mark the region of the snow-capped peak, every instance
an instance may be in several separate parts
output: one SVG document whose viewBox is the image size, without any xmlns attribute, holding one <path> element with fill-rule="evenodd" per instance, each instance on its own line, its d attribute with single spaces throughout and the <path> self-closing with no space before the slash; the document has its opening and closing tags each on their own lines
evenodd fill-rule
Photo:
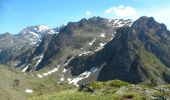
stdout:
<svg viewBox="0 0 170 100">
<path fill-rule="evenodd" d="M 43 25 L 42 25 L 38 25 L 37 29 L 38 28 L 37 32 L 38 31 L 40 32 L 45 31 L 50 29 L 49 26 Z"/>
<path fill-rule="evenodd" d="M 48 27 L 50 26 L 44 25 L 36 25 L 34 26 L 29 26 L 22 30 L 18 35 L 19 37 L 25 39 L 25 40 L 29 40 L 30 42 L 28 43 L 32 44 L 36 44 L 40 42 L 42 38 L 45 34 L 51 34 L 56 32 L 52 32 L 54 31 Z"/>
</svg>

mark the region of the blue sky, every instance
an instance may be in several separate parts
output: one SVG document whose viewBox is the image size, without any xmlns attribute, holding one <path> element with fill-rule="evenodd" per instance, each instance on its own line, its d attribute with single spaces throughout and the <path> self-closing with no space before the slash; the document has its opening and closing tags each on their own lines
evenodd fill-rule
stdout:
<svg viewBox="0 0 170 100">
<path fill-rule="evenodd" d="M 62 24 L 65 24 L 70 21 L 77 21 L 83 18 L 87 18 L 95 16 L 99 16 L 113 19 L 116 18 L 127 18 L 136 19 L 141 16 L 145 15 L 148 16 L 153 16 L 158 21 L 166 24 L 169 29 L 170 29 L 170 1 L 168 0 L 0 0 L 0 33 L 9 32 L 13 34 L 17 34 L 19 32 L 24 28 L 27 26 L 31 26 L 35 25 L 44 24 L 49 26 L 52 28 Z"/>
</svg>

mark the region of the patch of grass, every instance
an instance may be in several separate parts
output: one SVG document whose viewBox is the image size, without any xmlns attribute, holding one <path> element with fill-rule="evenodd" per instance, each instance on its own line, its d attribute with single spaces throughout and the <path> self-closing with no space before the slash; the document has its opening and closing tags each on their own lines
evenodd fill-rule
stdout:
<svg viewBox="0 0 170 100">
<path fill-rule="evenodd" d="M 93 88 L 91 89 L 99 89 L 103 86 L 102 85 L 100 82 L 94 81 L 90 83 L 89 86 Z"/>
<path fill-rule="evenodd" d="M 37 97 L 30 98 L 30 100 L 110 100 L 113 98 L 110 96 L 98 95 L 90 94 L 92 93 L 83 92 L 79 92 L 75 89 L 70 89 L 72 90 L 68 90 L 60 92 L 54 92 L 54 93 L 41 96 L 37 96 Z"/>
<path fill-rule="evenodd" d="M 141 56 L 141 60 L 144 65 L 147 66 L 156 68 L 158 70 L 162 71 L 163 69 L 164 68 L 165 68 L 164 64 L 153 54 L 148 52 L 145 50 L 141 50 L 140 54 Z"/>
<path fill-rule="evenodd" d="M 119 88 L 123 86 L 129 86 L 129 83 L 118 80 L 113 80 L 105 82 L 100 82 L 94 81 L 89 84 L 89 86 L 90 86 L 94 89 L 107 88 Z"/>
<path fill-rule="evenodd" d="M 32 88 L 34 91 L 34 93 L 29 96 L 34 96 L 47 94 L 55 92 L 58 92 L 69 89 L 70 88 L 72 87 L 65 83 L 61 84 L 63 85 L 58 84 L 58 81 L 57 81 L 55 76 L 51 75 L 49 75 L 49 76 L 44 78 L 40 80 L 38 81 L 40 82 L 36 82 L 32 83 L 31 82 Z"/>
<path fill-rule="evenodd" d="M 118 80 L 111 80 L 113 81 L 109 81 L 105 84 L 110 87 L 114 87 L 119 88 L 123 86 L 128 86 L 129 84 L 129 83 Z"/>
<path fill-rule="evenodd" d="M 144 100 L 144 98 L 137 93 L 133 92 L 129 92 L 131 93 L 124 94 L 123 97 L 125 99 L 129 99 L 140 100 Z"/>
<path fill-rule="evenodd" d="M 113 96 L 113 99 L 118 100 L 116 99 L 125 100 L 145 100 L 144 97 L 143 97 L 137 93 L 133 92 L 129 92 L 131 93 L 121 94 L 115 94 L 111 95 Z"/>
<path fill-rule="evenodd" d="M 149 83 L 143 83 L 137 86 L 140 86 L 138 87 L 145 88 L 153 88 L 153 84 Z"/>
<path fill-rule="evenodd" d="M 166 68 L 162 62 L 153 54 L 149 52 L 148 52 L 145 50 L 140 50 L 141 64 L 143 65 L 146 72 L 147 78 L 149 78 L 151 82 L 153 85 L 157 85 L 159 81 L 158 79 L 163 77 L 163 74 L 161 73 L 165 72 L 165 68 Z"/>
</svg>

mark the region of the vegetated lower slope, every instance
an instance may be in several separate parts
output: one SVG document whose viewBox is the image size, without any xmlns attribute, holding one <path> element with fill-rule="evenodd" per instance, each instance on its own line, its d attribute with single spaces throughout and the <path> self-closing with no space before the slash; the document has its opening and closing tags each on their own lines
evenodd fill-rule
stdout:
<svg viewBox="0 0 170 100">
<path fill-rule="evenodd" d="M 31 87 L 31 86 L 30 82 L 34 80 L 34 78 L 30 76 L 26 75 L 23 74 L 25 73 L 22 73 L 13 69 L 9 69 L 9 67 L 2 65 L 0 65 L 0 80 L 1 78 L 0 85 L 0 96 L 1 100 L 15 100 L 26 99 L 26 95 L 25 91 L 26 89 Z"/>
<path fill-rule="evenodd" d="M 95 81 L 89 84 L 80 86 L 78 90 L 76 89 L 72 89 L 64 91 L 58 92 L 56 92 L 39 96 L 35 96 L 30 98 L 30 100 L 44 100 L 48 99 L 53 100 L 128 100 L 151 100 L 149 99 L 154 100 L 152 99 L 160 100 L 169 99 L 170 93 L 170 87 L 169 85 L 156 87 L 153 87 L 148 84 L 144 84 L 136 85 L 130 84 L 122 81 L 116 80 L 111 80 L 113 81 L 101 82 L 97 82 Z"/>
<path fill-rule="evenodd" d="M 12 68 L 4 65 L 0 65 L 0 99 L 3 100 L 26 100 L 31 97 L 33 96 L 42 95 L 49 93 L 55 92 L 57 91 L 61 91 L 69 89 L 69 86 L 66 84 L 59 85 L 57 81 L 55 76 L 51 75 L 48 77 L 41 79 L 37 77 L 35 73 L 23 73 Z M 27 93 L 26 90 L 28 90 L 26 89 L 34 91 L 31 93 Z"/>
<path fill-rule="evenodd" d="M 99 81 L 106 81 L 116 79 L 122 80 L 131 83 L 137 83 L 146 82 L 151 83 L 154 85 L 169 83 L 170 83 L 170 73 L 169 68 L 170 64 L 170 33 L 167 29 L 165 25 L 157 22 L 151 17 L 145 17 L 145 16 L 138 19 L 138 20 L 133 23 L 131 27 L 124 27 L 117 30 L 117 33 L 114 39 L 107 44 L 105 46 L 103 49 L 89 56 L 89 55 L 86 56 L 76 57 L 69 63 L 68 68 L 71 69 L 71 72 L 73 76 L 79 75 L 85 71 L 87 71 L 94 67 L 101 68 L 100 72 L 97 77 L 98 82 Z"/>
</svg>

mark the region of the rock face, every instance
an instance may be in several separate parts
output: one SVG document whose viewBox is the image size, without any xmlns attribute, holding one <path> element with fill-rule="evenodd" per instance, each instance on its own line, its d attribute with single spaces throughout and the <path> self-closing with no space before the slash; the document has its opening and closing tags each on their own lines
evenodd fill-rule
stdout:
<svg viewBox="0 0 170 100">
<path fill-rule="evenodd" d="M 78 57 L 74 59 L 69 63 L 68 68 L 70 68 L 73 76 L 79 75 L 80 74 L 85 71 L 89 70 L 93 67 L 103 68 L 99 72 L 97 80 L 101 81 L 105 81 L 109 80 L 118 79 L 128 82 L 132 83 L 136 83 L 147 82 L 155 84 L 163 84 L 167 82 L 170 83 L 169 66 L 170 57 L 169 59 L 170 51 L 169 53 L 170 47 L 170 33 L 167 29 L 165 25 L 157 22 L 151 17 L 142 17 L 133 23 L 131 27 L 124 27 L 117 30 L 115 38 L 104 46 L 104 48 L 97 52 L 89 56 Z"/>
</svg>

